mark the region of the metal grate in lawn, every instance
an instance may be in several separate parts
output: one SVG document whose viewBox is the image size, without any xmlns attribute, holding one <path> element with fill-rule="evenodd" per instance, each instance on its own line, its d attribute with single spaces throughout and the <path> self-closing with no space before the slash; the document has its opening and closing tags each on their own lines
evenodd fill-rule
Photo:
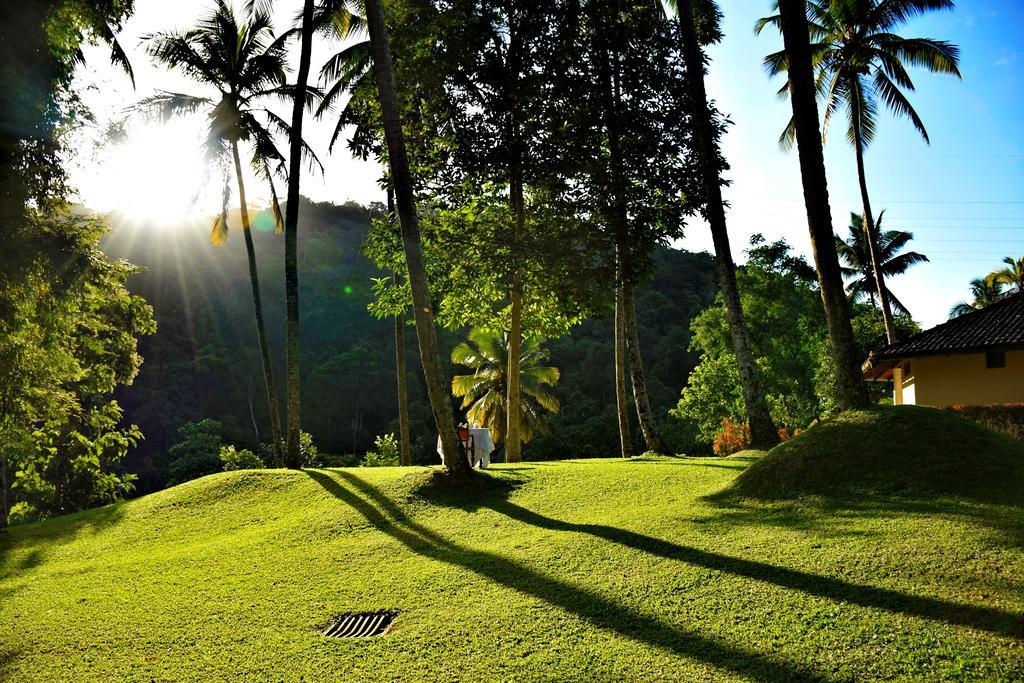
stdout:
<svg viewBox="0 0 1024 683">
<path fill-rule="evenodd" d="M 323 632 L 324 636 L 334 638 L 368 638 L 383 635 L 391 625 L 397 613 L 389 611 L 360 613 L 341 616 Z"/>
</svg>

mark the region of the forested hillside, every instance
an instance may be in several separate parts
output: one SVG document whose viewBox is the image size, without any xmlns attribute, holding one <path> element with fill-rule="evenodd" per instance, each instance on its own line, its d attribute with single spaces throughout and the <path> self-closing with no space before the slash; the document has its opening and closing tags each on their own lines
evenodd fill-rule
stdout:
<svg viewBox="0 0 1024 683">
<path fill-rule="evenodd" d="M 110 255 L 136 263 L 142 271 L 130 279 L 129 286 L 153 305 L 159 331 L 139 343 L 144 362 L 137 380 L 117 396 L 125 409 L 124 421 L 137 423 L 146 437 L 124 464 L 139 475 L 139 491 L 155 490 L 167 483 L 167 448 L 175 442 L 179 426 L 208 416 L 222 423 L 224 441 L 251 448 L 270 439 L 261 429 L 268 423 L 253 329 L 251 294 L 240 230 L 233 232 L 224 246 L 212 246 L 206 221 L 171 227 L 133 223 L 114 216 L 115 229 L 103 245 Z M 397 431 L 397 415 L 393 320 L 376 320 L 367 312 L 373 278 L 381 275 L 360 249 L 369 229 L 369 212 L 358 205 L 339 206 L 304 202 L 299 256 L 302 298 L 304 429 L 311 433 L 321 451 L 331 454 L 363 454 L 377 435 Z M 552 363 L 563 373 L 556 391 L 562 403 L 562 413 L 551 420 L 552 432 L 526 445 L 527 458 L 607 456 L 616 453 L 617 437 L 614 396 L 611 319 L 587 321 L 565 338 L 548 341 Z M 638 296 L 638 315 L 652 399 L 659 416 L 674 406 L 697 357 L 689 349 L 689 320 L 714 299 L 711 257 L 664 248 L 656 251 L 654 273 Z M 274 233 L 270 215 L 256 217 L 254 234 L 272 354 L 279 376 L 283 376 L 283 237 Z M 436 434 L 420 375 L 413 327 L 407 328 L 413 462 L 433 462 Z M 466 333 L 460 330 L 443 333 L 444 359 Z M 686 448 L 685 438 L 672 446 Z"/>
</svg>

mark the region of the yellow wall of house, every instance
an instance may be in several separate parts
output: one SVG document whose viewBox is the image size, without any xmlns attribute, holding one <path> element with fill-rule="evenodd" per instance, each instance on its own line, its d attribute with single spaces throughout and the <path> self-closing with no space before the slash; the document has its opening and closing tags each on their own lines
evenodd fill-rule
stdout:
<svg viewBox="0 0 1024 683">
<path fill-rule="evenodd" d="M 996 403 L 1024 402 L 1024 351 L 1010 351 L 1005 353 L 1006 367 L 987 369 L 985 353 L 909 358 L 894 370 L 894 403 L 936 406 L 959 404 L 972 405 Z M 908 363 L 910 373 L 906 372 Z"/>
</svg>

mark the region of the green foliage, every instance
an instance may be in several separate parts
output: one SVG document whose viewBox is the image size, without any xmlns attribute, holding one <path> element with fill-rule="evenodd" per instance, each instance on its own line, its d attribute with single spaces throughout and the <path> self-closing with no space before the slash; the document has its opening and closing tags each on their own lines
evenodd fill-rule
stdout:
<svg viewBox="0 0 1024 683">
<path fill-rule="evenodd" d="M 670 412 L 674 416 L 682 420 L 689 421 L 696 426 L 698 438 L 707 443 L 712 443 L 723 421 L 728 419 L 745 423 L 746 415 L 745 406 L 741 391 L 735 357 L 730 352 L 718 356 L 706 356 L 691 374 L 677 407 Z"/>
<path fill-rule="evenodd" d="M 375 446 L 373 450 L 368 451 L 363 459 L 361 464 L 366 467 L 383 467 L 398 466 L 400 461 L 400 445 L 395 435 L 392 433 L 384 435 L 380 435 L 375 438 Z"/>
<path fill-rule="evenodd" d="M 451 385 L 454 396 L 463 398 L 462 409 L 468 408 L 467 418 L 470 423 L 488 428 L 496 444 L 503 441 L 507 425 L 508 404 L 507 393 L 509 342 L 507 333 L 497 333 L 474 329 L 467 341 L 456 346 L 451 356 L 454 363 L 473 369 L 473 374 L 453 376 Z M 522 395 L 520 402 L 520 437 L 523 443 L 531 441 L 535 432 L 546 433 L 549 428 L 544 412 L 558 413 L 560 406 L 558 399 L 550 390 L 559 380 L 560 372 L 556 367 L 541 365 L 548 357 L 548 352 L 542 348 L 539 338 L 529 337 L 522 342 L 520 357 L 520 383 Z"/>
<path fill-rule="evenodd" d="M 179 440 L 169 448 L 170 461 L 169 468 L 169 484 L 174 485 L 211 474 L 222 470 L 221 450 L 224 445 L 223 440 L 219 433 L 223 425 L 214 419 L 205 418 L 187 423 L 178 429 Z"/>
<path fill-rule="evenodd" d="M 870 250 L 865 230 L 863 215 L 852 213 L 848 237 L 844 241 L 837 233 L 835 237 L 837 252 L 845 265 L 842 269 L 842 274 L 848 281 L 847 288 L 851 301 L 858 302 L 869 300 L 874 306 L 877 290 L 871 261 Z M 886 279 L 904 273 L 912 266 L 929 260 L 926 256 L 917 252 L 901 252 L 913 238 L 913 233 L 899 230 L 883 230 L 884 210 L 876 217 L 875 229 L 878 236 L 882 274 Z M 895 315 L 910 316 L 910 312 L 886 286 L 886 294 Z"/>
<path fill-rule="evenodd" d="M 741 300 L 750 331 L 755 360 L 760 371 L 762 384 L 774 423 L 788 431 L 805 427 L 818 418 L 834 411 L 838 402 L 827 330 L 813 269 L 802 259 L 792 255 L 786 242 L 766 243 L 756 234 L 751 241 L 748 263 L 737 271 Z M 746 417 L 724 304 L 720 296 L 713 305 L 693 319 L 691 349 L 701 352 L 701 362 L 690 376 L 672 416 L 693 424 L 700 440 L 709 444 L 715 437 L 723 419 L 745 423 Z M 852 307 L 852 325 L 859 352 L 863 357 L 884 342 L 884 326 L 880 312 L 872 306 L 854 303 Z M 897 316 L 894 321 L 900 336 L 907 336 L 920 329 L 907 316 Z M 876 381 L 869 386 L 874 400 L 878 401 L 890 391 L 891 384 Z"/>
<path fill-rule="evenodd" d="M 299 455 L 301 467 L 316 467 L 321 465 L 320 454 L 311 434 L 301 430 L 299 441 Z"/>
<path fill-rule="evenodd" d="M 252 451 L 247 449 L 236 450 L 234 445 L 221 446 L 219 453 L 224 472 L 248 469 L 262 469 L 266 466 L 263 460 Z"/>
<path fill-rule="evenodd" d="M 952 307 L 949 314 L 950 318 L 958 317 L 990 305 L 1001 299 L 1003 295 L 1003 288 L 1005 280 L 998 270 L 981 278 L 974 278 L 970 283 L 973 299 L 970 303 L 961 301 Z"/>
<path fill-rule="evenodd" d="M 20 283 L 4 291 L 12 306 L 9 316 L 0 315 L 0 462 L 11 473 L 12 504 L 24 503 L 40 516 L 59 514 L 113 501 L 131 491 L 133 478 L 118 469 L 120 461 L 141 439 L 141 432 L 130 422 L 121 424 L 121 407 L 109 397 L 116 388 L 133 382 L 142 360 L 137 351 L 137 338 L 155 331 L 151 308 L 140 297 L 130 294 L 124 285 L 135 268 L 125 262 L 108 258 L 98 247 L 106 228 L 101 222 L 68 216 L 32 214 L 33 229 L 61 247 L 59 261 L 51 260 L 51 255 L 39 254 L 26 266 Z"/>
<path fill-rule="evenodd" d="M 813 60 L 819 97 L 823 100 L 822 134 L 826 135 L 833 117 L 840 112 L 847 111 L 849 122 L 846 136 L 849 142 L 867 147 L 874 140 L 880 104 L 897 116 L 908 119 L 926 142 L 930 139 L 922 120 L 907 98 L 905 91 L 914 91 L 914 85 L 907 70 L 908 65 L 937 73 L 959 77 L 959 47 L 945 41 L 926 38 L 906 38 L 898 34 L 900 28 L 915 15 L 953 8 L 952 1 L 904 0 L 896 2 L 889 0 L 812 0 L 807 3 L 810 37 L 815 47 Z M 784 50 L 767 56 L 763 64 L 770 76 L 785 74 L 789 67 Z M 791 121 L 780 137 L 780 143 L 789 148 L 795 143 L 795 126 Z M 779 15 L 762 18 L 754 29 L 759 32 L 768 25 L 779 27 Z M 779 92 L 788 92 L 788 82 Z"/>
</svg>

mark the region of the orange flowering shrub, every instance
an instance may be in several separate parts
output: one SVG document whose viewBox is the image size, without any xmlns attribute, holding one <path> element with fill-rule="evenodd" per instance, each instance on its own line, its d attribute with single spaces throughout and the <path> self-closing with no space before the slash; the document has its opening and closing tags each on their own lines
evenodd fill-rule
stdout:
<svg viewBox="0 0 1024 683">
<path fill-rule="evenodd" d="M 713 444 L 713 451 L 716 455 L 724 457 L 745 449 L 750 445 L 750 433 L 748 424 L 735 422 L 728 418 L 723 418 L 720 425 L 720 429 L 716 435 Z"/>
</svg>

